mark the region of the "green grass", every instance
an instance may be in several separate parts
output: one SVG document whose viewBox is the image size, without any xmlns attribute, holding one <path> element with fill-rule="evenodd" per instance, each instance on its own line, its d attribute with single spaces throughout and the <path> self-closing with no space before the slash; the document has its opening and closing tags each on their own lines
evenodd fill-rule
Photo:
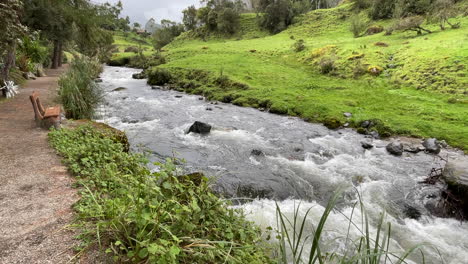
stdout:
<svg viewBox="0 0 468 264">
<path fill-rule="evenodd" d="M 467 103 L 468 83 L 465 74 L 468 61 L 468 17 L 455 18 L 463 24 L 460 29 L 442 31 L 435 25 L 428 25 L 435 33 L 419 36 L 411 32 L 395 32 L 390 36 L 380 34 L 355 38 L 349 30 L 350 5 L 342 5 L 334 9 L 314 11 L 305 15 L 294 25 L 282 33 L 272 36 L 263 35 L 259 38 L 212 38 L 206 41 L 182 37 L 165 47 L 167 62 L 163 67 L 170 69 L 181 68 L 208 71 L 215 77 L 221 73 L 234 81 L 248 85 L 250 89 L 224 89 L 210 85 L 204 85 L 192 91 L 202 94 L 209 94 L 216 100 L 228 94 L 234 94 L 238 105 L 258 107 L 258 102 L 267 101 L 269 107 L 280 109 L 282 113 L 300 116 L 311 121 L 324 122 L 333 118 L 344 122 L 343 112 L 353 112 L 351 122 L 355 125 L 364 120 L 379 119 L 393 132 L 404 135 L 444 139 L 453 146 L 468 150 L 468 118 Z M 319 65 L 320 59 L 329 57 L 335 59 L 336 71 L 328 75 L 321 74 Z M 379 66 L 386 70 L 377 77 L 364 72 L 363 76 L 353 78 L 357 64 L 366 71 L 369 66 Z M 291 47 L 297 39 L 304 39 L 307 49 L 297 54 Z M 389 25 L 393 21 L 377 21 L 372 24 Z M 255 16 L 251 15 L 242 23 L 253 23 Z M 349 60 L 350 56 L 364 54 L 361 59 Z M 387 43 L 388 47 L 374 46 L 378 41 Z M 329 49 L 319 50 L 329 45 L 335 45 L 336 49 Z M 253 29 L 249 36 L 257 34 L 258 29 Z M 394 64 L 394 68 L 387 65 Z"/>
<path fill-rule="evenodd" d="M 132 52 L 125 52 L 125 49 L 129 47 L 137 47 L 137 48 L 141 47 L 143 50 L 143 56 L 151 56 L 155 51 L 151 43 L 151 39 L 140 36 L 133 32 L 115 32 L 113 38 L 114 36 L 114 44 L 117 48 L 110 59 L 110 64 L 120 65 L 122 66 L 128 63 L 130 60 L 138 55 L 138 53 Z"/>
</svg>

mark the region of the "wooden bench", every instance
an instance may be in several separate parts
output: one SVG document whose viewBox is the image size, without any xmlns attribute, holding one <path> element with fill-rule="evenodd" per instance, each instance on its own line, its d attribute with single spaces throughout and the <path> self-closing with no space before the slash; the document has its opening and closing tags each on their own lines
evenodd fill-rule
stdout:
<svg viewBox="0 0 468 264">
<path fill-rule="evenodd" d="M 54 128 L 59 128 L 61 118 L 60 113 L 60 106 L 50 107 L 44 109 L 40 101 L 38 93 L 34 91 L 30 97 L 35 115 L 35 119 L 38 126 L 49 129 L 52 126 L 56 127 Z"/>
</svg>

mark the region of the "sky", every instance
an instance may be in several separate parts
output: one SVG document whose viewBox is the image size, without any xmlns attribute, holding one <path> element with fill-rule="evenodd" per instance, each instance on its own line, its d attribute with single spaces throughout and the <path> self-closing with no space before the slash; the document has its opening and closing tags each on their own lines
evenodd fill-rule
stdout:
<svg viewBox="0 0 468 264">
<path fill-rule="evenodd" d="M 147 21 L 151 18 L 154 18 L 158 24 L 162 19 L 167 19 L 179 22 L 181 22 L 182 18 L 181 11 L 187 7 L 191 5 L 200 6 L 199 0 L 121 0 L 123 5 L 122 17 L 129 16 L 132 23 L 137 22 L 144 26 Z M 97 3 L 103 3 L 107 2 L 114 4 L 118 2 L 118 0 L 92 0 L 92 2 Z"/>
</svg>

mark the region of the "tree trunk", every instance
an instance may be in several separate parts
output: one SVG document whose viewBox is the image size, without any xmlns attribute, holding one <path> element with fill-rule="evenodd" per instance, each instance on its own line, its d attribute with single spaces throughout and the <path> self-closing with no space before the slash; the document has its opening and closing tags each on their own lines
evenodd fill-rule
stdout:
<svg viewBox="0 0 468 264">
<path fill-rule="evenodd" d="M 5 62 L 3 67 L 1 71 L 1 76 L 4 81 L 10 80 L 9 79 L 9 77 L 10 69 L 15 66 L 16 42 L 17 41 L 11 41 L 8 45 L 8 50 L 5 58 Z M 6 96 L 6 91 L 2 89 L 3 95 L 4 96 Z M 3 86 L 3 82 L 1 85 L 0 86 Z"/>
<path fill-rule="evenodd" d="M 59 41 L 55 40 L 54 43 L 54 47 L 52 59 L 52 63 L 51 67 L 52 69 L 56 69 L 58 68 L 59 52 Z"/>
<path fill-rule="evenodd" d="M 63 44 L 61 41 L 59 44 L 58 62 L 58 66 L 60 67 L 62 66 L 63 58 Z"/>
</svg>

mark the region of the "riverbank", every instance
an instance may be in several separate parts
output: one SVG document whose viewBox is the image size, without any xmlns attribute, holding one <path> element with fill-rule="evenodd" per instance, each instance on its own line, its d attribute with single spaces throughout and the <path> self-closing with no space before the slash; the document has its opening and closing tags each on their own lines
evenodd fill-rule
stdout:
<svg viewBox="0 0 468 264">
<path fill-rule="evenodd" d="M 67 263 L 74 255 L 73 247 L 78 244 L 68 226 L 73 218 L 73 211 L 71 207 L 78 198 L 76 190 L 72 188 L 73 180 L 68 173 L 66 167 L 61 164 L 61 160 L 49 145 L 47 138 L 48 131 L 37 127 L 34 118 L 34 114 L 29 95 L 34 91 L 39 92 L 42 105 L 53 105 L 57 92 L 58 87 L 57 82 L 60 75 L 67 70 L 67 65 L 59 69 L 46 71 L 47 76 L 27 81 L 20 89 L 20 94 L 0 103 L 0 235 L 0 263 Z"/>
<path fill-rule="evenodd" d="M 255 109 L 206 100 L 201 97 L 146 84 L 146 80 L 131 78 L 142 70 L 119 67 L 105 67 L 101 77 L 101 86 L 105 92 L 107 103 L 100 110 L 101 121 L 126 132 L 133 151 L 146 153 L 151 162 L 164 162 L 166 158 L 175 156 L 184 160 L 180 168 L 189 172 L 203 172 L 213 180 L 212 189 L 233 201 L 242 201 L 247 217 L 268 232 L 268 227 L 276 227 L 276 202 L 291 220 L 296 206 L 302 203 L 301 216 L 310 207 L 314 208 L 307 220 L 308 226 L 316 225 L 332 192 L 342 185 L 349 186 L 339 210 L 347 216 L 335 212 L 327 224 L 328 232 L 324 241 L 330 252 L 345 252 L 344 243 L 338 239 L 346 236 L 347 218 L 354 211 L 358 216 L 363 214 L 359 207 L 353 210 L 352 206 L 358 199 L 355 187 L 362 195 L 362 201 L 366 206 L 371 228 L 375 228 L 383 211 L 387 212 L 392 228 L 392 242 L 395 252 L 400 252 L 422 243 L 435 243 L 446 261 L 456 263 L 467 257 L 465 253 L 468 246 L 452 238 L 468 234 L 467 225 L 454 219 L 440 218 L 431 213 L 431 206 L 439 204 L 444 184 L 438 181 L 434 185 L 422 183 L 434 169 L 442 168 L 446 162 L 432 154 L 422 152 L 416 153 L 404 152 L 400 157 L 387 153 L 386 146 L 398 138 L 384 139 L 375 139 L 357 133 L 351 129 L 330 130 L 322 125 L 305 122 L 299 118 L 273 114 Z M 201 135 L 185 132 L 197 120 L 213 126 L 209 134 Z M 462 152 L 449 147 L 441 149 L 440 156 L 452 160 L 465 157 Z M 431 248 L 425 248 L 425 256 L 435 264 L 440 263 L 440 259 Z M 399 138 L 404 144 L 419 146 L 421 140 Z M 369 149 L 363 149 L 362 142 L 370 143 L 373 147 Z M 359 231 L 355 230 L 352 241 L 360 235 Z M 421 262 L 418 256 L 413 256 L 417 263 Z M 437 233 L 437 241 L 431 238 Z"/>
</svg>

